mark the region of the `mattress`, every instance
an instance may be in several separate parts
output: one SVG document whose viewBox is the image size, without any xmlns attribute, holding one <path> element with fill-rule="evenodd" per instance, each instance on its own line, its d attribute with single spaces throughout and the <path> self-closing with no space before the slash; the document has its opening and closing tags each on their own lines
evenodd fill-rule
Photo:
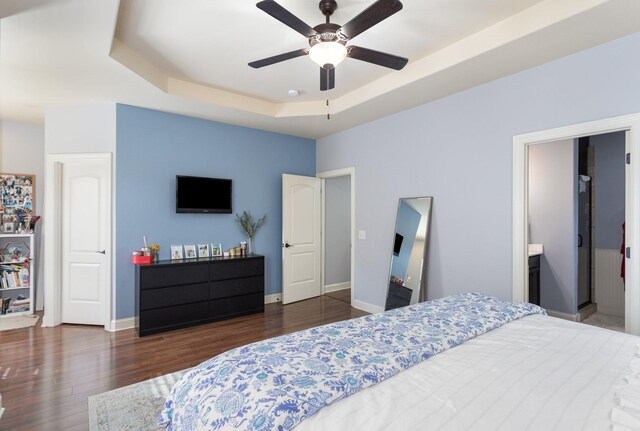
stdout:
<svg viewBox="0 0 640 431">
<path fill-rule="evenodd" d="M 531 315 L 511 322 L 441 353 L 365 390 L 324 408 L 298 425 L 295 431 L 412 430 L 591 430 L 636 429 L 634 419 L 619 409 L 617 417 L 621 420 L 614 426 L 611 413 L 619 406 L 619 392 L 626 387 L 625 377 L 631 373 L 630 365 L 638 349 L 639 337 L 541 315 Z M 619 426 L 626 421 L 627 428 Z"/>
</svg>

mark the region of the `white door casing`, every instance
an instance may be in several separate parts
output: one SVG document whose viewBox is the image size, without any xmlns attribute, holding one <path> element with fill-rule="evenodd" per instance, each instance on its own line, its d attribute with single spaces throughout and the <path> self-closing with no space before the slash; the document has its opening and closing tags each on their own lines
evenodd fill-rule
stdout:
<svg viewBox="0 0 640 431">
<path fill-rule="evenodd" d="M 45 311 L 42 326 L 54 326 L 64 322 L 104 325 L 106 330 L 113 330 L 111 322 L 112 290 L 112 196 L 111 192 L 112 162 L 111 153 L 88 153 L 84 154 L 47 154 L 44 230 L 46 235 L 45 244 Z"/>
<path fill-rule="evenodd" d="M 355 274 L 356 248 L 357 243 L 355 236 L 356 231 L 355 226 L 356 193 L 355 180 L 355 167 L 349 167 L 335 170 L 321 172 L 317 174 L 318 178 L 322 179 L 322 190 L 324 190 L 325 179 L 346 176 L 350 176 L 350 209 L 351 259 L 350 275 L 351 293 L 350 303 L 352 307 L 362 309 L 369 312 L 359 302 L 355 300 L 355 296 L 357 287 Z M 323 192 L 321 197 L 322 201 L 323 225 L 321 238 L 323 251 L 322 256 L 323 261 L 321 265 L 322 269 L 322 281 L 321 285 L 324 286 L 326 282 L 326 265 L 324 260 L 326 251 L 326 239 L 325 218 L 324 213 L 326 210 L 326 194 Z"/>
<path fill-rule="evenodd" d="M 314 297 L 321 295 L 321 180 L 313 177 L 283 174 L 283 210 L 282 217 L 283 229 L 282 268 L 283 274 L 282 303 L 286 304 Z"/>
<path fill-rule="evenodd" d="M 627 166 L 625 183 L 626 195 L 625 209 L 626 219 L 625 245 L 631 249 L 631 258 L 626 258 L 625 265 L 626 284 L 625 297 L 625 332 L 640 336 L 640 236 L 636 233 L 640 226 L 640 134 L 640 114 L 633 114 L 515 136 L 513 140 L 513 241 L 512 253 L 513 283 L 512 300 L 517 301 L 528 301 L 528 258 L 527 254 L 528 236 L 528 191 L 528 145 L 627 130 L 627 152 L 631 154 L 631 164 Z"/>
</svg>

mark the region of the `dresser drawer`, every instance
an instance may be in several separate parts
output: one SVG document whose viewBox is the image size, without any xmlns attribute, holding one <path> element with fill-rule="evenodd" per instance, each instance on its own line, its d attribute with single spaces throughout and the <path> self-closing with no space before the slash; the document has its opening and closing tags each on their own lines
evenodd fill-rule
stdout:
<svg viewBox="0 0 640 431">
<path fill-rule="evenodd" d="M 210 285 L 210 289 L 209 298 L 214 299 L 240 295 L 244 295 L 252 293 L 263 293 L 264 279 L 263 275 L 245 278 L 233 279 L 228 280 L 211 282 Z"/>
<path fill-rule="evenodd" d="M 190 285 L 176 286 L 161 288 L 142 290 L 140 294 L 140 307 L 141 311 L 190 303 L 205 301 L 209 299 L 209 283 L 201 283 Z"/>
<path fill-rule="evenodd" d="M 219 318 L 228 317 L 235 315 L 256 313 L 264 310 L 264 295 L 260 293 L 224 298 L 209 301 L 210 307 L 210 316 L 217 319 Z"/>
<path fill-rule="evenodd" d="M 236 261 L 222 261 L 214 263 L 210 266 L 210 281 L 223 280 L 241 277 L 246 277 L 260 275 L 264 274 L 264 258 L 254 258 L 256 259 L 251 259 Z"/>
<path fill-rule="evenodd" d="M 183 327 L 208 318 L 209 305 L 206 301 L 200 303 L 180 305 L 166 309 L 165 308 L 145 311 L 140 311 L 139 328 L 140 335 L 144 335 L 169 329 L 172 327 Z"/>
<path fill-rule="evenodd" d="M 140 273 L 140 286 L 141 290 L 180 285 L 202 283 L 208 281 L 209 266 L 208 263 L 188 264 L 182 266 L 170 266 L 154 268 L 141 268 Z"/>
</svg>

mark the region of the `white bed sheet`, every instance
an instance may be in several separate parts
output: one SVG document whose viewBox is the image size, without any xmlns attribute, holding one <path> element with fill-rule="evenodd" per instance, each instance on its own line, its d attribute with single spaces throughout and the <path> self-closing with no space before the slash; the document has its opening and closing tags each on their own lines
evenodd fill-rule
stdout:
<svg viewBox="0 0 640 431">
<path fill-rule="evenodd" d="M 629 364 L 640 344 L 638 337 L 541 315 L 533 315 L 517 320 L 435 356 L 383 382 L 323 409 L 297 426 L 295 431 L 456 430 L 611 430 L 611 411 L 615 404 L 615 392 L 629 372 Z"/>
</svg>

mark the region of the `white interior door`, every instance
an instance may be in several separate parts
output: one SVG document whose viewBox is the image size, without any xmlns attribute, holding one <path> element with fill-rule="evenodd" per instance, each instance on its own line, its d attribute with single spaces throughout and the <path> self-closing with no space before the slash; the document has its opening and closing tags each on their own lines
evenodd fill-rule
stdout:
<svg viewBox="0 0 640 431">
<path fill-rule="evenodd" d="M 110 179 L 109 162 L 103 159 L 88 159 L 66 162 L 62 166 L 61 237 L 61 290 L 62 294 L 61 309 L 62 323 L 105 325 L 107 317 L 106 305 L 109 274 L 107 260 L 110 253 L 108 249 L 108 225 L 110 210 L 108 191 L 108 183 Z"/>
<path fill-rule="evenodd" d="M 283 174 L 283 282 L 282 303 L 285 304 L 302 300 L 321 295 L 321 182 L 320 178 Z"/>
</svg>

